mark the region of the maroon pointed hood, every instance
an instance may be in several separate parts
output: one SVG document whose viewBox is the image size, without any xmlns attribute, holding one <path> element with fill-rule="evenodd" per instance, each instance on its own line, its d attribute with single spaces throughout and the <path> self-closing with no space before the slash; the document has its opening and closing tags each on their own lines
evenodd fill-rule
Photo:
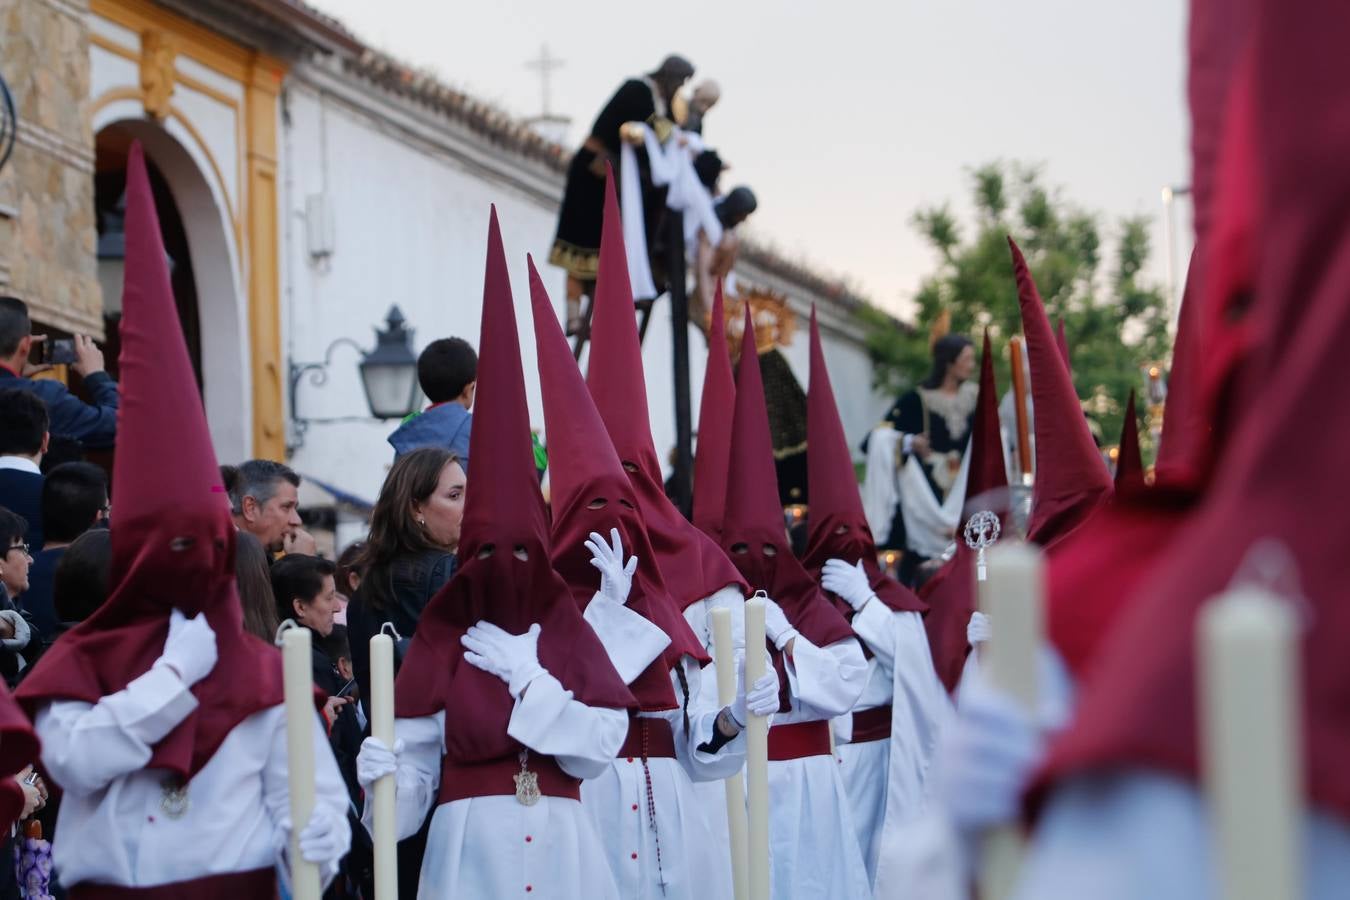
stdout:
<svg viewBox="0 0 1350 900">
<path fill-rule="evenodd" d="M 925 623 L 935 667 L 940 678 L 950 692 L 956 689 L 969 647 L 966 638 L 966 628 L 977 605 L 976 555 L 961 538 L 965 522 L 979 510 L 995 511 L 1003 522 L 1006 535 L 1007 479 L 999 426 L 997 396 L 990 339 L 986 330 L 983 343 L 979 392 L 972 432 L 965 504 L 961 520 L 957 527 L 955 555 L 925 585 L 919 594 L 931 607 Z"/>
<path fill-rule="evenodd" d="M 1071 357 L 1065 330 L 1065 324 L 1063 318 L 1058 318 L 1055 336 L 1056 347 L 1066 369 L 1072 378 L 1072 370 Z"/>
<path fill-rule="evenodd" d="M 1155 461 L 1155 472 L 1159 481 L 1183 484 L 1193 479 L 1208 439 L 1209 425 L 1205 420 L 1199 402 L 1199 315 L 1202 301 L 1199 296 L 1202 250 L 1198 242 L 1193 250 L 1183 293 L 1172 350 L 1172 361 L 1168 377 L 1165 413 Z"/>
<path fill-rule="evenodd" d="M 587 385 L 614 447 L 634 489 L 665 584 L 681 609 L 732 585 L 743 593 L 748 590 L 735 568 L 713 540 L 690 523 L 666 497 L 661 469 L 651 436 L 644 371 L 627 266 L 620 215 L 611 177 L 606 187 L 606 203 L 592 324 Z"/>
<path fill-rule="evenodd" d="M 1058 351 L 1042 301 L 1024 257 L 1011 236 L 1009 240 L 1030 366 L 1034 409 L 1036 472 L 1030 518 L 1027 527 L 1027 540 L 1047 547 L 1077 527 L 1112 491 L 1111 480 L 1094 443 L 1068 369 Z"/>
<path fill-rule="evenodd" d="M 726 515 L 723 528 L 723 547 L 753 590 L 764 590 L 782 608 L 789 622 L 812 643 L 822 647 L 851 636 L 851 627 L 793 555 L 787 536 L 785 519 L 779 496 L 766 403 L 758 360 L 751 312 L 747 303 L 741 358 L 738 373 Z"/>
<path fill-rule="evenodd" d="M 1350 817 L 1350 715 L 1345 686 L 1350 683 L 1350 607 L 1345 602 L 1345 536 L 1322 515 L 1350 504 L 1350 480 L 1344 476 L 1344 449 L 1350 442 L 1350 419 L 1326 390 L 1343 379 L 1345 348 L 1350 342 L 1350 247 L 1344 201 L 1350 182 L 1344 162 L 1350 143 L 1343 113 L 1350 101 L 1350 66 L 1341 37 L 1350 26 L 1350 7 L 1330 5 L 1317 16 L 1291 16 L 1284 5 L 1262 0 L 1254 32 L 1251 105 L 1246 153 L 1254 165 L 1246 203 L 1259 212 L 1252 242 L 1255 291 L 1228 310 L 1252 340 L 1230 398 L 1231 428 L 1217 443 L 1216 468 L 1205 499 L 1141 587 L 1134 607 L 1109 638 L 1080 695 L 1078 719 L 1052 750 L 1050 776 L 1056 778 L 1116 767 L 1149 768 L 1194 779 L 1198 772 L 1195 622 L 1204 602 L 1236 583 L 1264 582 L 1298 606 L 1306 624 L 1299 652 L 1303 762 L 1309 806 L 1344 819 Z M 1219 233 L 1228 182 L 1218 179 Z"/>
<path fill-rule="evenodd" d="M 134 142 L 128 158 L 125 266 L 120 358 L 121 400 L 111 492 L 118 502 L 111 526 L 112 554 L 108 600 L 88 619 L 60 639 L 26 680 L 17 695 L 31 714 L 49 701 L 68 699 L 94 703 L 145 673 L 162 653 L 172 609 L 206 616 L 217 637 L 218 661 L 211 673 L 192 688 L 199 707 L 155 746 L 148 765 L 189 778 L 206 764 L 229 732 L 251 714 L 282 702 L 280 657 L 274 648 L 245 633 L 234 577 L 235 537 L 201 399 L 176 311 L 159 224 L 142 147 Z"/>
<path fill-rule="evenodd" d="M 719 539 L 724 518 L 731 439 L 731 426 L 735 400 L 735 387 L 726 337 L 723 286 L 719 279 L 715 292 L 708 338 L 708 356 L 700 403 L 697 450 L 694 471 L 692 520 L 697 527 L 714 539 Z"/>
<path fill-rule="evenodd" d="M 865 516 L 851 456 L 825 362 L 814 303 L 810 323 L 810 376 L 807 401 L 809 524 L 808 544 L 801 563 L 815 579 L 819 580 L 823 564 L 831 558 L 839 558 L 851 564 L 861 560 L 877 597 L 894 611 L 926 612 L 928 607 L 914 593 L 886 574 L 878 565 L 876 546 Z M 833 597 L 836 607 L 848 618 L 854 610 L 840 599 Z"/>
<path fill-rule="evenodd" d="M 629 687 L 645 710 L 670 709 L 678 705 L 668 673 L 687 655 L 703 664 L 709 659 L 666 588 L 632 486 L 615 451 L 556 318 L 552 304 L 531 258 L 529 262 L 531 297 L 543 401 L 551 489 L 553 566 L 568 584 L 580 610 L 590 603 L 601 582 L 584 542 L 593 531 L 608 540 L 611 528 L 619 528 L 625 553 L 639 559 L 626 605 L 665 631 L 672 643 Z"/>
<path fill-rule="evenodd" d="M 483 762 L 513 756 L 522 746 L 506 733 L 514 702 L 502 680 L 463 661 L 461 638 L 468 628 L 483 619 L 517 635 L 536 623 L 542 625 L 538 648 L 539 662 L 584 704 L 613 708 L 632 708 L 637 705 L 575 603 L 567 583 L 551 568 L 548 518 L 534 464 L 521 356 L 506 261 L 495 208 L 490 213 L 474 423 L 469 445 L 475 471 L 467 492 L 458 554 L 461 562 L 454 576 L 427 605 L 396 682 L 396 712 L 404 718 L 446 713 L 446 752 L 457 763 Z"/>
<path fill-rule="evenodd" d="M 1135 490 L 1144 486 L 1145 476 L 1140 447 L 1137 418 L 1135 393 L 1132 388 L 1127 404 L 1118 451 L 1116 472 L 1114 481 L 1116 490 Z"/>
</svg>

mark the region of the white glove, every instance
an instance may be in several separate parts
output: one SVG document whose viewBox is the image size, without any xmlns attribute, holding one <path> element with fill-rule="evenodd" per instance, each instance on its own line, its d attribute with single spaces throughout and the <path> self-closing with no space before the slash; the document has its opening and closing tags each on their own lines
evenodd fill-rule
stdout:
<svg viewBox="0 0 1350 900">
<path fill-rule="evenodd" d="M 747 691 L 745 683 L 745 655 L 739 657 L 737 676 L 737 694 L 728 711 L 736 722 L 743 730 L 748 720 L 748 714 L 759 716 L 767 716 L 779 711 L 779 683 L 776 670 L 771 666 L 757 679 L 752 687 Z"/>
<path fill-rule="evenodd" d="M 774 600 L 764 597 L 765 607 L 765 620 L 766 636 L 780 651 L 785 645 L 800 633 L 791 626 L 781 608 Z"/>
<path fill-rule="evenodd" d="M 396 773 L 398 757 L 403 751 L 405 742 L 401 739 L 396 740 L 392 750 L 376 737 L 367 737 L 362 743 L 356 762 L 356 769 L 359 784 L 368 790 L 379 778 Z"/>
<path fill-rule="evenodd" d="M 518 698 L 532 681 L 547 672 L 538 662 L 537 645 L 541 627 L 533 623 L 524 635 L 512 635 L 492 623 L 480 621 L 462 636 L 461 641 L 466 650 L 463 659 L 478 668 L 495 675 L 507 683 L 510 694 Z"/>
<path fill-rule="evenodd" d="M 171 614 L 168 634 L 163 652 L 154 665 L 168 666 L 189 688 L 205 677 L 214 669 L 218 656 L 216 637 L 204 614 L 200 613 L 190 619 L 184 616 L 180 610 L 174 609 Z"/>
<path fill-rule="evenodd" d="M 875 596 L 861 559 L 853 566 L 840 559 L 830 559 L 823 566 L 821 584 L 824 589 L 835 594 L 847 602 L 855 611 L 859 610 Z"/>
<path fill-rule="evenodd" d="M 621 538 L 617 528 L 612 528 L 610 533 L 612 546 L 606 544 L 603 537 L 595 531 L 591 533 L 585 545 L 592 554 L 591 564 L 599 570 L 601 575 L 600 593 L 621 605 L 625 605 L 631 588 L 632 578 L 638 563 L 637 557 L 630 557 L 625 566 Z"/>
<path fill-rule="evenodd" d="M 299 847 L 302 858 L 306 861 L 318 865 L 331 864 L 345 856 L 350 846 L 350 829 L 345 819 L 335 815 L 329 810 L 316 806 L 308 823 L 299 835 Z"/>
<path fill-rule="evenodd" d="M 992 634 L 992 625 L 988 616 L 982 612 L 974 611 L 967 627 L 967 640 L 970 645 L 974 646 L 989 640 Z"/>
<path fill-rule="evenodd" d="M 1044 644 L 1037 651 L 1038 700 L 1034 715 L 989 682 L 986 672 L 978 666 L 972 666 L 964 676 L 960 690 L 957 715 L 947 729 L 938 751 L 937 790 L 944 798 L 954 822 L 968 838 L 990 824 L 1012 820 L 1018 812 L 1021 794 L 1044 753 L 1049 736 L 1063 729 L 1071 720 L 1075 698 L 1074 685 L 1059 656 Z"/>
</svg>

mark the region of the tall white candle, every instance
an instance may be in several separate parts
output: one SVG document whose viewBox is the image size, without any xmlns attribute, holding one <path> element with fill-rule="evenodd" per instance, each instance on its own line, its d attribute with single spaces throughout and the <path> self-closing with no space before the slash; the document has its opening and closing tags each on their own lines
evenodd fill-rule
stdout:
<svg viewBox="0 0 1350 900">
<path fill-rule="evenodd" d="M 750 900 L 769 900 L 769 823 L 767 718 L 750 714 L 747 727 L 748 833 L 748 887 Z M 765 673 L 765 606 L 763 598 L 757 595 L 745 603 L 746 682 L 752 684 Z"/>
<path fill-rule="evenodd" d="M 1042 634 L 1043 600 L 1042 574 L 1043 561 L 1041 552 L 1032 545 L 1010 540 L 997 543 L 988 553 L 988 579 L 979 583 L 980 606 L 991 621 L 991 633 L 980 660 L 990 684 L 1015 698 L 1034 722 L 1038 698 L 1037 655 Z M 1005 823 L 990 830 L 983 842 L 980 874 L 981 896 L 987 900 L 999 900 L 1012 894 L 1022 864 L 1024 841 L 1016 823 Z"/>
<path fill-rule="evenodd" d="M 738 771 L 724 780 L 725 788 L 729 839 L 735 900 L 748 900 L 747 866 L 748 828 L 742 772 Z M 711 614 L 714 653 L 720 706 L 725 707 L 734 702 L 736 691 L 736 666 L 732 632 L 732 612 L 725 608 L 716 608 Z"/>
<path fill-rule="evenodd" d="M 1227 900 L 1303 897 L 1300 847 L 1302 768 L 1297 618 L 1290 604 L 1260 589 L 1245 586 L 1212 601 L 1201 612 L 1196 636 L 1198 659 L 1197 673 L 1202 731 L 1202 773 L 1214 824 L 1221 895 Z"/>
<path fill-rule="evenodd" d="M 314 727 L 315 715 L 310 630 L 296 626 L 285 631 L 283 637 L 283 670 L 287 731 L 291 833 L 290 847 L 291 877 L 291 897 L 295 900 L 320 900 L 321 885 L 318 866 L 304 860 L 299 849 L 299 834 L 309 822 L 315 805 L 315 758 Z"/>
<path fill-rule="evenodd" d="M 379 778 L 373 786 L 374 858 L 375 890 L 376 900 L 398 900 L 397 849 L 395 814 L 395 776 L 391 774 Z M 394 745 L 394 647 L 390 635 L 381 633 L 371 637 L 369 644 L 371 698 L 370 696 L 371 735 L 391 749 Z"/>
</svg>

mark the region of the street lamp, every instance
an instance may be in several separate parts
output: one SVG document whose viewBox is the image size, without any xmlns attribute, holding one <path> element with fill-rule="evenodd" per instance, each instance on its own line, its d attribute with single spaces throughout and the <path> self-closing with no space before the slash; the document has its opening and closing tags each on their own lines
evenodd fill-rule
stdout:
<svg viewBox="0 0 1350 900">
<path fill-rule="evenodd" d="M 419 402 L 419 385 L 417 377 L 417 358 L 411 346 L 413 332 L 397 306 L 392 306 L 386 317 L 384 329 L 376 328 L 376 346 L 368 351 L 350 338 L 342 337 L 335 340 L 327 347 L 322 362 L 302 363 L 291 362 L 289 366 L 289 392 L 291 416 L 295 426 L 295 439 L 291 449 L 296 449 L 303 445 L 305 432 L 310 424 L 361 421 L 371 418 L 382 420 L 401 419 L 415 412 Z M 299 413 L 297 403 L 299 382 L 307 375 L 312 386 L 321 386 L 327 383 L 333 351 L 342 344 L 353 348 L 362 355 L 358 368 L 370 413 L 370 417 L 354 416 L 330 418 L 305 417 Z"/>
</svg>

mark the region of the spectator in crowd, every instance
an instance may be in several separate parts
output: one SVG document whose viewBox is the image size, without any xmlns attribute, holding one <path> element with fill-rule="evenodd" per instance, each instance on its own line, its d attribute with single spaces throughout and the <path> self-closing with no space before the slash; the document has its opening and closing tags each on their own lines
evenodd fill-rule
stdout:
<svg viewBox="0 0 1350 900">
<path fill-rule="evenodd" d="M 467 478 L 454 453 L 439 447 L 424 447 L 400 457 L 390 470 L 372 514 L 370 535 L 356 565 L 365 572 L 346 612 L 355 672 L 367 714 L 369 691 L 369 640 L 388 621 L 403 639 L 412 638 L 423 608 L 455 571 L 454 551 L 458 544 Z"/>
<path fill-rule="evenodd" d="M 455 454 L 440 446 L 417 448 L 397 458 L 386 478 L 372 514 L 370 534 L 353 566 L 363 573 L 347 610 L 350 648 L 362 707 L 369 717 L 369 640 L 390 622 L 402 639 L 395 645 L 396 667 L 428 602 L 451 578 L 458 564 L 454 555 L 459 542 L 466 485 L 466 473 Z M 399 896 L 415 896 L 430 824 L 430 815 L 419 831 L 398 844 Z"/>
<path fill-rule="evenodd" d="M 337 608 L 336 567 L 332 561 L 300 554 L 289 554 L 273 563 L 271 570 L 272 593 L 275 598 L 278 616 L 290 619 L 311 631 L 312 670 L 315 686 L 328 697 L 323 716 L 329 725 L 329 740 L 353 805 L 359 804 L 361 797 L 355 768 L 363 731 L 357 716 L 349 680 L 340 674 L 337 657 L 330 654 L 335 626 L 333 618 Z"/>
<path fill-rule="evenodd" d="M 30 364 L 29 357 L 33 346 L 46 340 L 45 336 L 32 335 L 27 305 L 15 297 L 0 297 L 0 385 L 31 391 L 46 404 L 50 421 L 50 430 L 53 436 L 78 441 L 86 447 L 100 449 L 111 447 L 115 441 L 119 395 L 117 383 L 104 371 L 104 356 L 89 336 L 78 335 L 74 337 L 75 362 L 69 367 L 81 376 L 94 401 L 93 405 L 87 404 L 70 392 L 62 382 L 50 379 L 33 379 L 29 377 L 51 367 Z"/>
<path fill-rule="evenodd" d="M 346 608 L 361 583 L 363 571 L 357 564 L 365 546 L 364 541 L 355 541 L 347 546 L 338 557 L 336 578 L 340 604 L 340 609 L 335 618 L 336 623 L 345 627 L 347 623 L 346 618 Z"/>
<path fill-rule="evenodd" d="M 69 545 L 57 566 L 53 578 L 52 603 L 58 621 L 57 636 L 91 616 L 107 599 L 111 558 L 111 535 L 106 528 L 88 530 Z"/>
<path fill-rule="evenodd" d="M 423 350 L 418 359 L 418 376 L 422 391 L 432 405 L 427 410 L 406 420 L 388 439 L 396 452 L 395 460 L 420 447 L 439 447 L 456 454 L 463 469 L 467 472 L 472 416 L 470 412 L 474 402 L 477 371 L 477 356 L 472 346 L 463 339 L 453 337 L 435 340 Z"/>
<path fill-rule="evenodd" d="M 279 621 L 275 600 L 273 596 L 267 555 L 258 539 L 246 531 L 239 531 L 237 535 L 235 565 L 237 586 L 242 608 L 244 630 L 270 644 L 275 642 Z"/>
<path fill-rule="evenodd" d="M 284 464 L 269 460 L 249 460 L 234 468 L 222 467 L 235 524 L 238 529 L 253 534 L 269 553 L 315 555 L 316 547 L 313 537 L 304 530 L 298 511 L 298 489 L 301 482 L 300 476 Z"/>
<path fill-rule="evenodd" d="M 21 654 L 31 640 L 31 627 L 19 612 L 15 601 L 28 587 L 29 570 L 32 560 L 28 545 L 25 540 L 27 525 L 24 519 L 11 511 L 0 506 L 0 548 L 5 548 L 0 559 L 0 674 L 12 685 L 26 664 Z"/>
<path fill-rule="evenodd" d="M 89 529 L 106 523 L 109 510 L 107 479 L 103 469 L 90 463 L 72 462 L 51 469 L 42 487 L 41 516 L 45 531 L 45 544 L 35 555 L 29 574 L 29 587 L 22 597 L 21 608 L 29 618 L 36 633 L 27 653 L 30 665 L 55 638 L 59 620 L 53 602 L 54 574 L 62 558 L 72 543 Z"/>
<path fill-rule="evenodd" d="M 329 696 L 324 717 L 332 724 L 349 699 L 338 696 L 344 683 L 339 678 L 335 663 L 322 650 L 321 643 L 331 632 L 334 626 L 333 617 L 337 607 L 335 578 L 336 568 L 332 561 L 300 554 L 290 554 L 274 562 L 269 573 L 278 618 L 289 619 L 312 632 L 313 665 L 316 685 Z"/>
<path fill-rule="evenodd" d="M 0 389 L 0 504 L 24 518 L 27 523 L 29 541 L 36 550 L 43 545 L 44 535 L 41 508 L 43 481 L 40 465 L 48 446 L 48 412 L 42 400 L 30 391 L 9 387 Z"/>
</svg>

